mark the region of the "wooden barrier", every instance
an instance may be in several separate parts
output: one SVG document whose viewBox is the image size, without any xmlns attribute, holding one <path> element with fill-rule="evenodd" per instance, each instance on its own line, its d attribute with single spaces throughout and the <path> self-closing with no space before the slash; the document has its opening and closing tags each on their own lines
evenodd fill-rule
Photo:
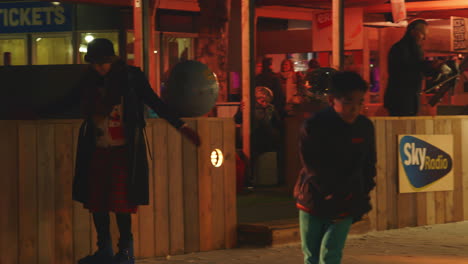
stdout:
<svg viewBox="0 0 468 264">
<path fill-rule="evenodd" d="M 468 220 L 468 116 L 438 116 L 434 117 L 375 117 L 371 119 L 375 126 L 377 154 L 377 166 L 376 187 L 371 194 L 373 209 L 368 216 L 370 223 L 370 230 L 380 230 L 454 222 Z M 397 136 L 400 134 L 452 134 L 454 138 L 454 154 L 453 158 L 455 187 L 454 191 L 448 191 L 413 193 L 398 193 L 398 151 Z M 300 169 L 300 164 L 297 152 L 297 130 L 287 129 L 286 135 L 288 151 L 286 156 L 290 156 L 286 163 L 288 186 L 293 185 Z M 297 125 L 299 121 L 297 119 L 287 120 L 287 124 Z"/>
<path fill-rule="evenodd" d="M 235 153 L 235 128 L 232 119 L 212 118 L 187 119 L 188 124 L 200 133 L 202 141 L 200 148 L 194 146 L 163 120 L 149 120 L 146 131 L 153 160 L 149 159 L 150 179 L 150 206 L 139 206 L 139 213 L 132 215 L 136 257 L 161 256 L 235 247 L 237 241 L 236 234 L 237 219 L 236 210 Z M 96 251 L 96 236 L 90 213 L 79 203 L 72 201 L 71 193 L 79 120 L 50 120 L 46 121 L 0 121 L 0 167 L 2 171 L 2 181 L 0 185 L 0 206 L 2 213 L 0 220 L 0 264 L 30 263 L 47 264 L 53 263 L 72 264 L 82 257 Z M 212 165 L 210 155 L 215 147 L 223 151 L 224 164 L 217 168 Z M 115 219 L 112 215 L 111 228 L 115 251 L 119 235 Z"/>
</svg>

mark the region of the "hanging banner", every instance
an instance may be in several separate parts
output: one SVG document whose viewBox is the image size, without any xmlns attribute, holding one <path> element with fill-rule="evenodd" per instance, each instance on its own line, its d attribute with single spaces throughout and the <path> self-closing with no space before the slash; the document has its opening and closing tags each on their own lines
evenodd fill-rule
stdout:
<svg viewBox="0 0 468 264">
<path fill-rule="evenodd" d="M 9 3 L 0 3 L 0 33 L 18 33 L 41 32 L 49 32 L 72 31 L 72 5 L 62 3 L 56 4 L 49 2 L 13 2 Z"/>
<path fill-rule="evenodd" d="M 344 42 L 345 50 L 359 50 L 363 49 L 363 8 L 345 8 L 345 33 Z M 327 51 L 331 51 L 332 47 L 332 13 L 330 11 L 317 13 L 314 17 L 313 24 L 313 37 L 312 39 L 314 52 Z"/>
<path fill-rule="evenodd" d="M 468 20 L 467 18 L 457 17 L 451 17 L 451 26 L 452 30 L 451 39 L 451 50 L 454 51 L 464 51 L 468 50 L 468 32 L 467 28 L 468 24 Z"/>
<path fill-rule="evenodd" d="M 453 135 L 399 135 L 399 193 L 406 193 L 425 192 L 434 191 L 449 191 L 454 190 L 453 161 Z"/>
<path fill-rule="evenodd" d="M 406 9 L 405 0 L 391 0 L 392 14 L 394 23 L 397 23 L 406 19 L 407 18 L 407 14 Z"/>
</svg>

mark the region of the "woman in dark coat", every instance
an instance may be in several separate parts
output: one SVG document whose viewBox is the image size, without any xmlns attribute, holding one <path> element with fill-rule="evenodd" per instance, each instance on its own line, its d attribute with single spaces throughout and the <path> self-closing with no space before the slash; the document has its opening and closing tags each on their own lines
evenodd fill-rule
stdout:
<svg viewBox="0 0 468 264">
<path fill-rule="evenodd" d="M 185 125 L 183 121 L 171 115 L 167 107 L 153 91 L 144 75 L 138 68 L 127 65 L 115 55 L 112 42 L 106 39 L 96 39 L 88 44 L 88 50 L 85 60 L 91 63 L 80 82 L 81 100 L 81 107 L 85 120 L 80 128 L 74 181 L 73 186 L 73 199 L 81 203 L 93 214 L 93 218 L 98 237 L 97 241 L 98 251 L 94 254 L 79 260 L 79 264 L 109 263 L 129 264 L 134 263 L 133 248 L 133 242 L 131 230 L 131 213 L 136 213 L 138 205 L 149 205 L 149 196 L 148 169 L 144 131 L 145 124 L 144 115 L 144 103 L 197 145 L 201 144 L 197 133 Z M 109 228 L 110 211 L 115 212 L 120 234 L 119 244 L 119 251 L 114 257 Z"/>
</svg>

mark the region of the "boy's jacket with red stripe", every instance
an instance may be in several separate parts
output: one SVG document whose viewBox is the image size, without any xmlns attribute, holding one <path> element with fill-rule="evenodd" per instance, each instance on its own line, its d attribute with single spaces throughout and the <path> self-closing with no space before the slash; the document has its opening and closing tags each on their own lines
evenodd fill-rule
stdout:
<svg viewBox="0 0 468 264">
<path fill-rule="evenodd" d="M 369 193 L 375 186 L 374 178 L 376 174 L 376 157 L 374 128 L 372 122 L 361 114 L 353 124 L 345 123 L 332 108 L 327 108 L 304 122 L 300 139 L 300 154 L 303 165 L 295 187 L 294 194 L 297 200 L 298 208 L 319 216 L 336 219 L 350 214 L 356 222 L 371 209 Z M 324 199 L 331 194 L 331 199 Z"/>
</svg>

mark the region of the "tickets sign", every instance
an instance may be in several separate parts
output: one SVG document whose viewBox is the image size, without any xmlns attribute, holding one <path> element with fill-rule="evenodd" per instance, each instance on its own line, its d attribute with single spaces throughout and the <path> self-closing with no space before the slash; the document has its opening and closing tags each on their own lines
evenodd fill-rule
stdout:
<svg viewBox="0 0 468 264">
<path fill-rule="evenodd" d="M 454 186 L 453 179 L 453 135 L 399 135 L 399 183 L 400 193 L 435 191 L 444 191 L 453 190 Z"/>
<path fill-rule="evenodd" d="M 72 5 L 63 3 L 55 4 L 51 2 L 14 2 L 10 3 L 0 3 L 0 33 L 15 33 L 38 32 L 49 32 L 72 31 Z"/>
</svg>

